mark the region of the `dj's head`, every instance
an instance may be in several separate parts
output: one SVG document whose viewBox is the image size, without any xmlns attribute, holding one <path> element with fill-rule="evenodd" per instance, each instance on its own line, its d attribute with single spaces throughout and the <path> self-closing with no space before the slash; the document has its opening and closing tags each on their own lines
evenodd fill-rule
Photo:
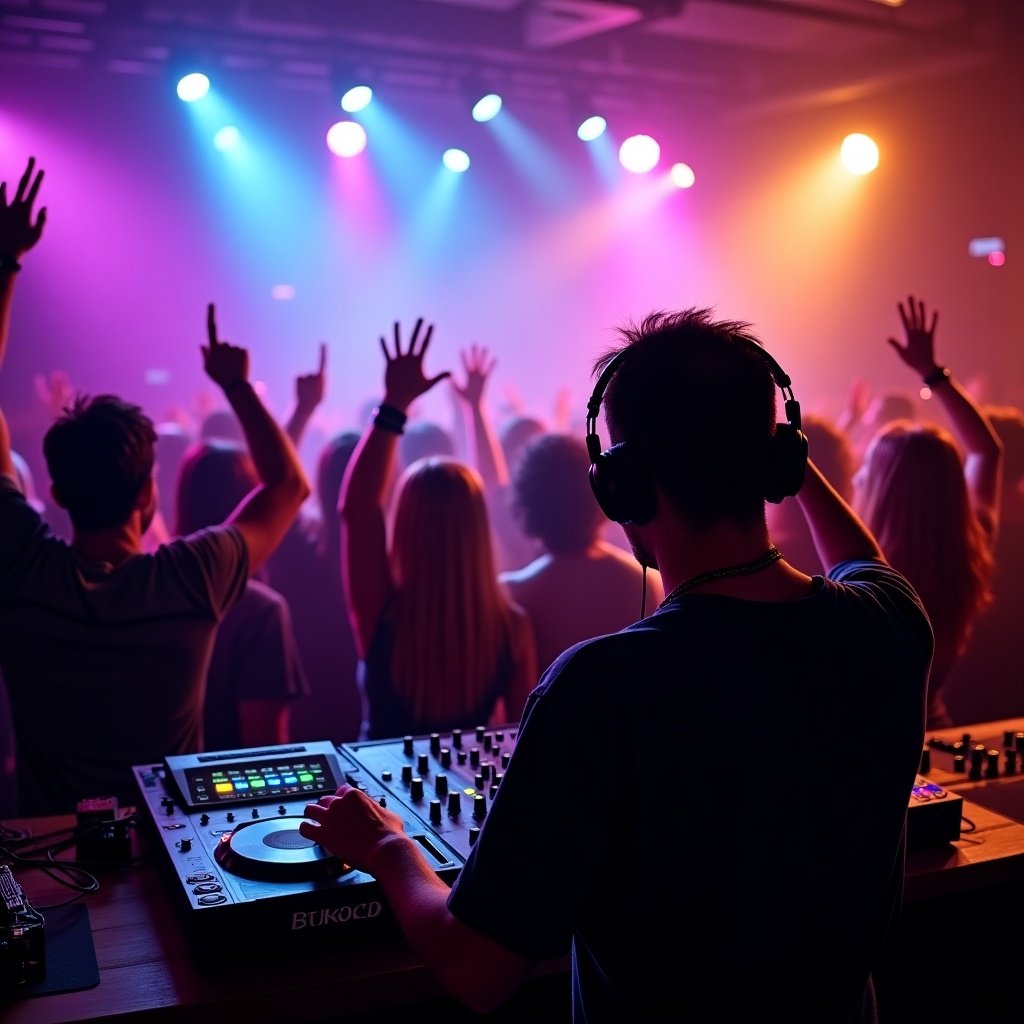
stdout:
<svg viewBox="0 0 1024 1024">
<path fill-rule="evenodd" d="M 765 499 L 776 501 L 799 490 L 806 464 L 806 440 L 799 428 L 799 408 L 789 388 L 789 379 L 744 322 L 714 321 L 710 310 L 694 308 L 675 313 L 656 312 L 618 331 L 623 345 L 603 355 L 593 369 L 600 375 L 588 408 L 588 447 L 591 459 L 590 477 L 595 496 L 608 517 L 620 523 L 645 523 L 654 516 L 658 490 L 690 526 L 700 529 L 726 519 L 746 526 L 763 520 Z M 602 451 L 596 430 L 597 410 L 602 403 L 612 446 Z M 787 423 L 776 423 L 775 387 L 786 393 Z"/>
</svg>

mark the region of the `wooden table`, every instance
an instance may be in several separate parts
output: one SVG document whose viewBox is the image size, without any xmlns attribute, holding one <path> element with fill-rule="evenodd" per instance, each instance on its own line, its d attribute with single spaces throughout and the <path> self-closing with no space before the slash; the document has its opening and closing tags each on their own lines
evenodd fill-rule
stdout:
<svg viewBox="0 0 1024 1024">
<path fill-rule="evenodd" d="M 410 1009 L 431 1007 L 448 1021 L 480 1020 L 445 995 L 439 984 L 401 940 L 380 940 L 355 947 L 333 945 L 271 954 L 257 960 L 202 967 L 193 960 L 170 897 L 165 878 L 142 836 L 133 839 L 143 857 L 130 867 L 96 871 L 101 889 L 83 898 L 89 912 L 101 981 L 97 987 L 77 992 L 37 996 L 0 1003 L 0 1020 L 5 1024 L 68 1024 L 79 1021 L 120 1020 L 223 1024 L 243 1021 L 258 1024 L 275 1019 L 290 1022 L 408 1020 Z M 522 1020 L 527 1014 L 538 1018 L 538 1009 L 570 1004 L 565 963 L 544 965 L 519 996 L 500 1012 L 482 1019 L 498 1021 Z M 66 899 L 69 893 L 38 870 L 14 869 L 30 903 L 38 909 Z M 73 823 L 70 817 L 27 819 L 8 823 L 39 835 Z"/>
<path fill-rule="evenodd" d="M 333 946 L 261 956 L 258 961 L 200 968 L 192 958 L 156 860 L 145 853 L 145 838 L 135 835 L 143 858 L 131 866 L 99 872 L 100 890 L 83 898 L 90 916 L 101 981 L 91 990 L 29 998 L 0 1004 L 2 1024 L 67 1024 L 78 1021 L 217 1022 L 284 1020 L 294 1022 L 409 1020 L 410 1013 L 442 1013 L 446 1022 L 482 1020 L 453 1002 L 403 942 L 383 940 L 353 948 Z M 938 770 L 928 776 L 965 794 L 964 814 L 975 830 L 944 846 L 910 851 L 907 868 L 905 914 L 894 971 L 882 994 L 887 1005 L 900 1004 L 900 1012 L 889 1017 L 900 1024 L 950 1009 L 956 991 L 971 991 L 971 1008 L 998 1012 L 985 993 L 999 1003 L 1010 991 L 983 974 L 990 965 L 987 940 L 967 939 L 950 925 L 951 915 L 965 929 L 987 932 L 1006 900 L 1016 901 L 1024 887 L 1024 824 L 970 800 L 971 791 L 980 796 L 984 788 Z M 564 965 L 546 965 L 516 999 L 489 1020 L 569 1020 L 568 985 Z M 68 895 L 40 871 L 15 871 L 32 905 L 41 908 Z M 68 817 L 13 822 L 40 834 L 73 821 Z M 1023 720 L 975 727 L 976 735 L 1002 732 Z M 1007 912 L 1004 922 L 1016 940 L 1018 914 Z M 969 966 L 965 950 L 978 953 Z M 907 1011 L 912 1001 L 919 1017 Z"/>
</svg>

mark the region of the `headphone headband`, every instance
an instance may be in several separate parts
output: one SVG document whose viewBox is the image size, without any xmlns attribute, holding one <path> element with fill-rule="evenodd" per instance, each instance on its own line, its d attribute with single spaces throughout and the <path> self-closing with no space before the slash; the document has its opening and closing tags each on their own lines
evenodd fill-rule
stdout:
<svg viewBox="0 0 1024 1024">
<path fill-rule="evenodd" d="M 644 523 L 653 517 L 656 505 L 654 487 L 650 474 L 625 441 L 604 451 L 597 431 L 597 420 L 605 391 L 612 377 L 631 349 L 622 349 L 611 358 L 599 376 L 587 405 L 586 444 L 591 463 L 589 474 L 592 490 L 607 518 L 620 523 Z M 793 393 L 791 379 L 768 351 L 752 340 L 743 338 L 744 342 L 764 360 L 775 384 L 783 394 L 786 422 L 777 424 L 769 450 L 765 486 L 765 500 L 777 503 L 798 492 L 803 482 L 807 458 L 807 440 L 801 429 L 800 406 Z"/>
</svg>

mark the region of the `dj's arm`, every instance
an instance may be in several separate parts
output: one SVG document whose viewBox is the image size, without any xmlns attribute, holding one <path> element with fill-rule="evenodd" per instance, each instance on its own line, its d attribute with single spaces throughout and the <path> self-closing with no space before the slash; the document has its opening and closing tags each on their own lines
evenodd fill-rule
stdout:
<svg viewBox="0 0 1024 1024">
<path fill-rule="evenodd" d="M 813 538 L 817 552 L 824 566 L 829 568 L 847 560 L 884 560 L 884 556 L 870 530 L 824 476 L 813 462 L 809 460 L 804 481 L 797 498 Z"/>
</svg>

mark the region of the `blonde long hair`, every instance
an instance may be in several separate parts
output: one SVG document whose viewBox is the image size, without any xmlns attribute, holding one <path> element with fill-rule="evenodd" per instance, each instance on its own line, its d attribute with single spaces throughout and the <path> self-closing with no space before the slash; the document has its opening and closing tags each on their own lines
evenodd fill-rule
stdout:
<svg viewBox="0 0 1024 1024">
<path fill-rule="evenodd" d="M 992 601 L 990 585 L 994 559 L 988 537 L 973 508 L 965 479 L 962 455 L 952 435 L 937 425 L 897 421 L 885 426 L 869 444 L 858 479 L 859 488 L 858 509 L 877 539 L 889 563 L 906 576 L 920 596 L 931 619 L 936 640 L 935 666 L 941 673 L 965 648 L 975 616 Z"/>
<path fill-rule="evenodd" d="M 500 660 L 511 647 L 511 607 L 497 581 L 490 525 L 481 479 L 473 469 L 452 457 L 432 456 L 410 464 L 397 482 L 392 509 L 389 555 L 397 595 L 392 613 L 393 633 L 391 668 L 393 684 L 417 718 L 465 725 L 465 717 L 479 702 L 484 689 L 492 684 Z"/>
</svg>

